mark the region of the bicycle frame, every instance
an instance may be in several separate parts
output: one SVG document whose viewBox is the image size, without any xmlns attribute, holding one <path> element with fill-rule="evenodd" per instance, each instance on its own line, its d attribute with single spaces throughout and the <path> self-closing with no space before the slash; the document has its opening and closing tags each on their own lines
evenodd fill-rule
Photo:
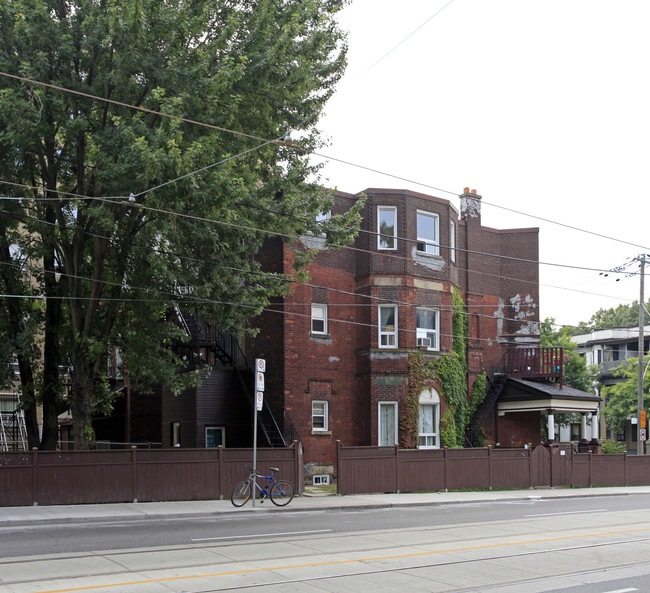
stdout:
<svg viewBox="0 0 650 593">
<path fill-rule="evenodd" d="M 272 475 L 262 475 L 255 469 L 247 465 L 244 466 L 249 470 L 249 475 L 247 479 L 235 485 L 231 494 L 231 501 L 234 506 L 239 507 L 243 506 L 252 497 L 254 506 L 257 493 L 259 492 L 261 503 L 268 497 L 275 506 L 285 506 L 294 498 L 294 489 L 292 484 L 286 480 L 276 480 L 274 476 L 280 469 L 273 467 L 269 468 Z M 260 484 L 257 479 L 259 477 L 263 484 Z"/>
</svg>

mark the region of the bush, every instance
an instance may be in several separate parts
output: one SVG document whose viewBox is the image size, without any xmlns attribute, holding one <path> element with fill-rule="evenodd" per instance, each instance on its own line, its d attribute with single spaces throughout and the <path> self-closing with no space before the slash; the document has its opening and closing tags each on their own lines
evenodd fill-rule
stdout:
<svg viewBox="0 0 650 593">
<path fill-rule="evenodd" d="M 609 440 L 602 440 L 602 454 L 622 453 L 626 452 L 626 447 L 625 443 L 620 443 L 615 441 Z"/>
</svg>

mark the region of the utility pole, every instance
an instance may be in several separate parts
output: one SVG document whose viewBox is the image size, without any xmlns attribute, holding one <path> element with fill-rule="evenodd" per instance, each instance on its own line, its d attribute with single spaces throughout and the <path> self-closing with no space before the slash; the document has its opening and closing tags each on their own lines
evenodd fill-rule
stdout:
<svg viewBox="0 0 650 593">
<path fill-rule="evenodd" d="M 637 433 L 638 454 L 642 455 L 645 454 L 645 441 L 640 437 L 647 436 L 646 426 L 642 426 L 642 417 L 646 417 L 642 412 L 644 409 L 643 378 L 644 372 L 644 334 L 645 318 L 644 283 L 644 278 L 646 258 L 649 254 L 641 254 L 636 258 L 640 263 L 640 286 L 639 309 L 638 359 L 638 373 L 637 396 L 638 396 Z"/>
</svg>

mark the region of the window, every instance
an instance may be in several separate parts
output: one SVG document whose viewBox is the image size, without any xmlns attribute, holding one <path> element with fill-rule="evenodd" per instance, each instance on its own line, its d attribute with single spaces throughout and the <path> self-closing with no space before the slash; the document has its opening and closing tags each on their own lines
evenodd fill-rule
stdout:
<svg viewBox="0 0 650 593">
<path fill-rule="evenodd" d="M 328 401 L 312 401 L 312 431 L 328 431 Z"/>
<path fill-rule="evenodd" d="M 419 448 L 439 448 L 439 419 L 440 401 L 438 393 L 433 389 L 427 389 L 421 393 L 420 398 L 418 428 L 419 436 Z"/>
<path fill-rule="evenodd" d="M 396 445 L 398 441 L 397 420 L 397 402 L 380 402 L 379 405 L 378 446 L 392 446 Z"/>
<path fill-rule="evenodd" d="M 219 446 L 225 446 L 225 427 L 205 426 L 205 444 L 206 448 L 215 448 Z"/>
<path fill-rule="evenodd" d="M 170 426 L 170 445 L 173 447 L 181 447 L 181 426 L 180 422 L 173 422 Z"/>
<path fill-rule="evenodd" d="M 439 350 L 439 312 L 434 309 L 417 308 L 416 313 L 416 333 L 418 346 L 425 344 L 430 350 Z"/>
<path fill-rule="evenodd" d="M 312 304 L 311 309 L 311 332 L 315 334 L 327 334 L 327 305 L 317 304 Z"/>
<path fill-rule="evenodd" d="M 417 251 L 429 254 L 439 255 L 439 219 L 437 215 L 419 211 L 417 213 Z"/>
<path fill-rule="evenodd" d="M 379 348 L 397 348 L 397 307 L 394 305 L 383 305 L 379 307 Z"/>
<path fill-rule="evenodd" d="M 317 214 L 316 218 L 316 222 L 323 222 L 327 221 L 331 219 L 331 210 L 321 212 Z"/>
<path fill-rule="evenodd" d="M 396 249 L 396 223 L 397 213 L 395 207 L 379 206 L 377 210 L 378 230 L 378 249 L 388 249 L 392 250 Z"/>
<path fill-rule="evenodd" d="M 455 263 L 456 259 L 456 226 L 454 222 L 450 220 L 450 238 L 449 242 L 450 252 L 450 260 Z"/>
</svg>

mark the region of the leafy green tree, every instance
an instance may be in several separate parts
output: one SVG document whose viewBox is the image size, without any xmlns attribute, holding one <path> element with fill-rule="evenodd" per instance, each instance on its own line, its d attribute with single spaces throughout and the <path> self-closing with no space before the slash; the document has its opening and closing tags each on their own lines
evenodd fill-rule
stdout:
<svg viewBox="0 0 650 593">
<path fill-rule="evenodd" d="M 360 205 L 319 225 L 315 215 L 327 209 L 328 199 L 305 155 L 323 145 L 316 122 L 345 67 L 346 40 L 334 20 L 342 2 L 335 0 L 195 0 L 191 2 L 152 0 L 0 0 L 0 136 L 2 193 L 21 200 L 2 200 L 0 223 L 10 244 L 17 235 L 32 278 L 12 287 L 2 305 L 36 328 L 2 328 L 12 349 L 22 340 L 32 373 L 42 365 L 41 396 L 50 422 L 62 389 L 61 368 L 68 376 L 76 448 L 87 448 L 92 440 L 91 417 L 93 403 L 107 400 L 105 373 L 109 351 L 119 349 L 133 386 L 167 383 L 178 392 L 197 376 L 180 372 L 185 365 L 168 345 L 185 337 L 172 314 L 178 307 L 189 308 L 228 331 L 238 332 L 275 296 L 289 289 L 285 278 L 262 275 L 254 257 L 266 237 L 279 236 L 289 242 L 308 231 L 323 233 L 340 245 L 355 237 Z M 300 151 L 281 139 L 289 129 L 300 130 Z M 38 307 L 29 307 L 24 297 L 31 291 L 43 299 Z M 309 253 L 298 253 L 297 266 L 308 264 Z M 5 289 L 14 269 L 7 259 Z"/>
<path fill-rule="evenodd" d="M 586 322 L 580 322 L 579 326 L 571 331 L 572 334 L 580 333 L 588 330 L 615 327 L 622 327 L 638 325 L 639 319 L 639 309 L 638 300 L 630 304 L 621 304 L 615 307 L 604 309 L 600 309 Z M 645 307 L 650 308 L 650 299 Z"/>
<path fill-rule="evenodd" d="M 578 354 L 576 344 L 571 340 L 569 327 L 562 327 L 558 329 L 554 318 L 548 316 L 540 325 L 540 346 L 545 347 L 562 347 L 564 356 L 564 370 L 563 379 L 564 383 L 574 388 L 593 393 L 598 380 L 598 367 L 594 365 L 587 365 L 585 358 Z"/>
<path fill-rule="evenodd" d="M 608 425 L 619 432 L 623 432 L 626 421 L 629 417 L 636 417 L 638 413 L 638 357 L 628 359 L 613 371 L 615 376 L 623 378 L 623 381 L 603 388 L 603 397 L 607 398 L 607 405 L 603 411 Z M 648 395 L 650 391 L 650 373 L 646 372 L 644 376 L 643 390 L 644 396 L 644 409 L 648 412 Z M 650 356 L 645 356 L 645 365 L 650 364 Z"/>
</svg>

